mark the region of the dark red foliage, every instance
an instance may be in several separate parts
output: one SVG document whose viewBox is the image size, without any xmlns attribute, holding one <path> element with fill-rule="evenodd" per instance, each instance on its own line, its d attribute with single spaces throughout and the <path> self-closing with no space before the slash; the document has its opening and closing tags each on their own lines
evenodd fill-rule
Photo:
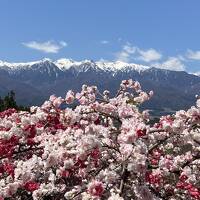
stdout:
<svg viewBox="0 0 200 200">
<path fill-rule="evenodd" d="M 137 131 L 137 137 L 141 137 L 146 135 L 146 129 L 142 130 L 140 129 L 138 130 Z"/>
<path fill-rule="evenodd" d="M 17 112 L 17 110 L 13 108 L 11 108 L 2 112 L 0 112 L 0 118 L 8 117 L 12 115 L 12 114 Z"/>
<path fill-rule="evenodd" d="M 39 183 L 32 181 L 28 181 L 30 182 L 26 182 L 24 186 L 24 189 L 30 192 L 32 192 L 38 189 L 40 185 L 39 184 Z"/>
</svg>

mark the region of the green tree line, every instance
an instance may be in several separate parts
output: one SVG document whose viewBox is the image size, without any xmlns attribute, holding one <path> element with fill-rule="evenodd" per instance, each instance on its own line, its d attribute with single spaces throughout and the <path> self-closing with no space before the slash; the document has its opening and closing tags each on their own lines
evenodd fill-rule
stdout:
<svg viewBox="0 0 200 200">
<path fill-rule="evenodd" d="M 2 97 L 0 95 L 0 112 L 1 112 L 10 108 L 13 108 L 17 110 L 21 110 L 28 111 L 29 109 L 29 108 L 24 106 L 18 105 L 17 105 L 15 97 L 15 95 L 14 91 L 10 91 L 6 96 Z"/>
</svg>

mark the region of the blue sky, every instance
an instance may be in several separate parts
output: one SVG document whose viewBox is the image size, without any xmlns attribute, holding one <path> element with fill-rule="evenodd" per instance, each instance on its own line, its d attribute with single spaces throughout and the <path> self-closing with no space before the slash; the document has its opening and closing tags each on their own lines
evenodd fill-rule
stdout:
<svg viewBox="0 0 200 200">
<path fill-rule="evenodd" d="M 107 60 L 118 60 L 137 63 L 175 70 L 186 70 L 190 72 L 200 71 L 200 0 L 135 0 L 0 0 L 0 60 L 5 60 L 11 62 L 23 62 L 37 60 L 46 57 L 53 59 L 64 58 L 71 58 L 77 60 L 87 59 L 98 60 L 102 59 Z"/>
</svg>

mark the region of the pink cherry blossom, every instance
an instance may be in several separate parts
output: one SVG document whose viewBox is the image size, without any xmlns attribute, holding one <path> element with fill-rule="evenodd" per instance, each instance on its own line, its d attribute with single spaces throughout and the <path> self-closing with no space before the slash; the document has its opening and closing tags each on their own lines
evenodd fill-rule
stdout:
<svg viewBox="0 0 200 200">
<path fill-rule="evenodd" d="M 154 92 L 144 92 L 138 82 L 130 79 L 122 81 L 116 95 L 112 95 L 107 89 L 102 93 L 94 86 L 83 85 L 82 89 L 78 92 L 68 91 L 65 98 L 52 96 L 40 106 L 32 106 L 29 112 L 10 109 L 0 113 L 0 200 L 28 199 L 33 200 L 49 199 L 74 200 L 98 200 L 102 199 L 115 200 L 127 200 L 131 199 L 146 200 L 179 200 L 183 199 L 194 200 L 200 199 L 200 188 L 199 184 L 200 172 L 200 102 L 198 98 L 196 104 L 187 110 L 181 110 L 172 115 L 160 117 L 158 123 L 150 124 L 150 115 L 148 110 L 141 110 L 140 105 L 151 98 Z M 79 105 L 72 109 L 69 105 L 75 103 Z"/>
</svg>

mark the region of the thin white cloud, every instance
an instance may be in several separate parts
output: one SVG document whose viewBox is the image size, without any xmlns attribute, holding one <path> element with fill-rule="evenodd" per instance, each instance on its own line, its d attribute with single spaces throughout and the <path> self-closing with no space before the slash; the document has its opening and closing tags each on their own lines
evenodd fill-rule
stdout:
<svg viewBox="0 0 200 200">
<path fill-rule="evenodd" d="M 99 43 L 104 44 L 108 44 L 110 42 L 106 40 L 103 40 Z"/>
<path fill-rule="evenodd" d="M 118 60 L 126 62 L 130 62 L 132 60 L 141 60 L 148 63 L 154 61 L 160 60 L 162 58 L 162 54 L 155 50 L 156 49 L 151 48 L 147 50 L 143 50 L 135 46 L 133 46 L 129 43 L 127 43 L 127 44 L 123 46 L 121 51 L 116 53 L 116 60 Z"/>
<path fill-rule="evenodd" d="M 117 61 L 128 62 L 126 63 L 130 62 L 130 56 L 127 52 L 123 51 L 121 52 L 116 53 L 116 59 Z"/>
<path fill-rule="evenodd" d="M 150 62 L 158 60 L 160 60 L 162 56 L 162 54 L 157 51 L 156 50 L 151 48 L 152 49 L 144 50 L 138 49 L 138 53 L 141 55 L 138 57 L 138 59 L 146 62 Z"/>
<path fill-rule="evenodd" d="M 119 52 L 115 53 L 115 60 L 117 60 L 129 63 L 131 62 L 135 62 L 139 61 L 144 63 L 148 63 L 149 66 L 155 67 L 163 69 L 178 71 L 184 71 L 189 68 L 186 65 L 190 58 L 197 61 L 200 61 L 200 51 L 196 51 L 188 50 L 186 54 L 184 55 L 178 54 L 180 55 L 165 57 L 167 56 L 162 55 L 160 52 L 155 49 L 151 48 L 147 49 L 142 49 L 129 43 L 126 43 Z M 199 72 L 195 73 L 199 75 Z"/>
<path fill-rule="evenodd" d="M 61 41 L 57 43 L 53 41 L 41 42 L 32 41 L 25 43 L 21 43 L 25 46 L 29 48 L 33 49 L 46 53 L 58 53 L 61 48 L 62 50 L 62 48 L 67 46 L 67 43 L 63 41 Z"/>
<path fill-rule="evenodd" d="M 65 41 L 60 41 L 60 43 L 59 41 L 60 45 L 62 45 L 64 47 L 68 45 Z"/>
<path fill-rule="evenodd" d="M 132 46 L 128 43 L 125 45 L 124 45 L 121 51 L 116 53 L 115 56 L 116 56 L 116 60 L 124 62 L 130 62 L 132 57 L 135 53 L 137 49 L 136 47 Z"/>
<path fill-rule="evenodd" d="M 180 61 L 187 61 L 187 60 L 183 55 L 180 55 L 176 56 Z"/>
<path fill-rule="evenodd" d="M 134 54 L 137 50 L 137 47 L 132 46 L 129 44 L 127 44 L 123 46 L 123 50 L 130 54 Z"/>
<path fill-rule="evenodd" d="M 196 51 L 188 50 L 186 54 L 186 57 L 192 60 L 200 60 L 200 51 Z"/>
<path fill-rule="evenodd" d="M 169 57 L 167 60 L 161 63 L 156 63 L 152 64 L 152 66 L 163 69 L 178 71 L 183 71 L 185 70 L 185 66 L 178 57 Z"/>
</svg>

